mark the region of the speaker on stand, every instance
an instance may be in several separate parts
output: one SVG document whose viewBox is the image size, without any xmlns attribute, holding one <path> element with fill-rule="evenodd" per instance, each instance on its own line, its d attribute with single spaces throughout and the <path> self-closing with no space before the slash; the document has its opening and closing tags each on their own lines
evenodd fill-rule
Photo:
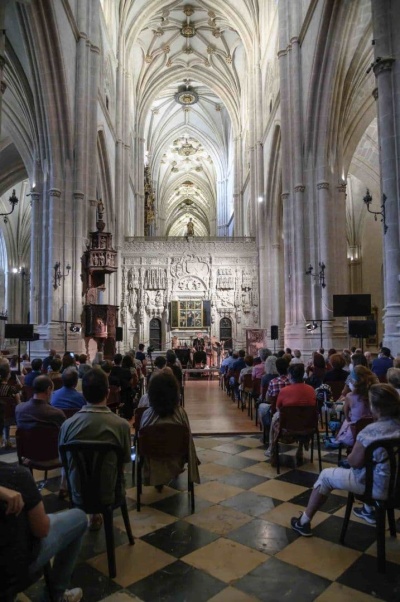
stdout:
<svg viewBox="0 0 400 602">
<path fill-rule="evenodd" d="M 274 354 L 276 350 L 276 341 L 279 338 L 278 325 L 271 325 L 270 339 L 274 341 Z"/>
</svg>

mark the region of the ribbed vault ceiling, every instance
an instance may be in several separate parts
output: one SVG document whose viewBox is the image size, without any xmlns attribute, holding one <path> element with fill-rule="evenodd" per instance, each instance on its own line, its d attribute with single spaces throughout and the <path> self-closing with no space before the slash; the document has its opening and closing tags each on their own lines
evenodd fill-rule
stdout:
<svg viewBox="0 0 400 602">
<path fill-rule="evenodd" d="M 132 31 L 136 28 L 136 36 L 131 46 L 130 63 L 132 67 L 134 98 L 135 129 L 145 141 L 145 155 L 154 182 L 157 214 L 164 224 L 165 234 L 182 235 L 189 217 L 194 219 L 196 235 L 210 235 L 217 215 L 217 203 L 221 202 L 218 185 L 231 174 L 233 139 L 240 130 L 243 83 L 246 72 L 246 54 L 238 29 L 228 20 L 222 1 L 211 8 L 200 0 L 194 2 L 169 4 L 154 2 L 154 11 L 150 13 L 146 6 L 147 19 L 138 14 L 138 23 L 132 26 Z M 189 191 L 184 181 L 190 181 L 193 185 Z M 138 2 L 133 2 L 130 9 L 138 8 Z M 132 11 L 128 20 L 132 24 Z"/>
</svg>

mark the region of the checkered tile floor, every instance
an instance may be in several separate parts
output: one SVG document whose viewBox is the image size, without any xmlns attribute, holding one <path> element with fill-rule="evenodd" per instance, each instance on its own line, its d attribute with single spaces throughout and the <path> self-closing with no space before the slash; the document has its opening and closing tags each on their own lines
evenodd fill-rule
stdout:
<svg viewBox="0 0 400 602">
<path fill-rule="evenodd" d="M 299 470 L 294 467 L 294 447 L 282 446 L 283 465 L 280 477 L 265 459 L 264 448 L 258 435 L 222 437 L 198 437 L 194 439 L 201 464 L 201 485 L 195 487 L 196 513 L 191 515 L 183 476 L 159 493 L 152 487 L 144 488 L 142 511 L 135 511 L 135 488 L 128 488 L 131 524 L 137 543 L 132 547 L 128 544 L 121 517 L 116 513 L 114 521 L 116 541 L 117 577 L 113 580 L 108 579 L 104 532 L 87 533 L 74 576 L 74 585 L 84 588 L 84 602 L 170 601 L 175 602 L 253 602 L 259 601 L 312 602 L 363 602 L 382 600 L 393 601 L 400 600 L 400 540 L 387 539 L 387 574 L 382 576 L 376 572 L 375 528 L 353 516 L 348 530 L 346 548 L 338 543 L 346 496 L 336 491 L 313 522 L 314 538 L 301 538 L 289 528 L 290 518 L 306 507 L 311 488 L 317 477 L 318 469 L 317 462 L 304 464 Z M 68 504 L 59 501 L 56 495 L 59 479 L 51 479 L 43 492 L 47 511 L 52 512 L 65 508 Z M 36 601 L 43 600 L 43 588 L 40 582 L 18 599 Z M 323 452 L 323 467 L 336 461 L 336 453 Z M 15 461 L 14 453 L 0 456 L 1 461 Z"/>
</svg>

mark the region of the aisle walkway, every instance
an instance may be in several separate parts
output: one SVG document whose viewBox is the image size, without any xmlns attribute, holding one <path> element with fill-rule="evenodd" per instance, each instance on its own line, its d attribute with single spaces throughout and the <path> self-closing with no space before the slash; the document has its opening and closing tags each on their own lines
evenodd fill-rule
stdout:
<svg viewBox="0 0 400 602">
<path fill-rule="evenodd" d="M 197 380 L 191 379 L 186 382 L 185 391 L 185 408 L 188 414 L 192 432 L 199 435 L 214 434 L 239 434 L 256 433 L 260 431 L 255 426 L 255 421 L 250 420 L 246 409 L 243 413 L 220 387 L 217 380 Z"/>
</svg>

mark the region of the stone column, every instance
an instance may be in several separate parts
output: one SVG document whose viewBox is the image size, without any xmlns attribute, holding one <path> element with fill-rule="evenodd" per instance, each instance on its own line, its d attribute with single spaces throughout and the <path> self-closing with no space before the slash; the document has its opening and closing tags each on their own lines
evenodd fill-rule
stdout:
<svg viewBox="0 0 400 602">
<path fill-rule="evenodd" d="M 234 137 L 235 149 L 235 162 L 234 185 L 234 192 L 233 196 L 234 202 L 234 232 L 235 236 L 243 236 L 243 201 L 242 178 L 242 163 L 241 159 L 242 153 L 242 140 L 241 136 Z"/>
<path fill-rule="evenodd" d="M 2 128 L 1 129 L 2 121 L 2 98 L 4 93 L 6 89 L 6 85 L 4 77 L 5 57 L 5 44 L 6 30 L 4 29 L 5 25 L 5 14 L 6 6 L 7 2 L 1 2 L 0 5 L 0 136 L 1 138 Z"/>
<path fill-rule="evenodd" d="M 381 163 L 381 190 L 386 199 L 385 203 L 387 231 L 383 238 L 384 250 L 384 344 L 395 352 L 399 351 L 400 337 L 400 262 L 399 219 L 400 159 L 399 155 L 400 141 L 400 40 L 399 32 L 400 24 L 400 6 L 396 0 L 372 0 L 372 17 L 375 61 L 373 65 L 378 91 L 378 131 Z"/>
</svg>

